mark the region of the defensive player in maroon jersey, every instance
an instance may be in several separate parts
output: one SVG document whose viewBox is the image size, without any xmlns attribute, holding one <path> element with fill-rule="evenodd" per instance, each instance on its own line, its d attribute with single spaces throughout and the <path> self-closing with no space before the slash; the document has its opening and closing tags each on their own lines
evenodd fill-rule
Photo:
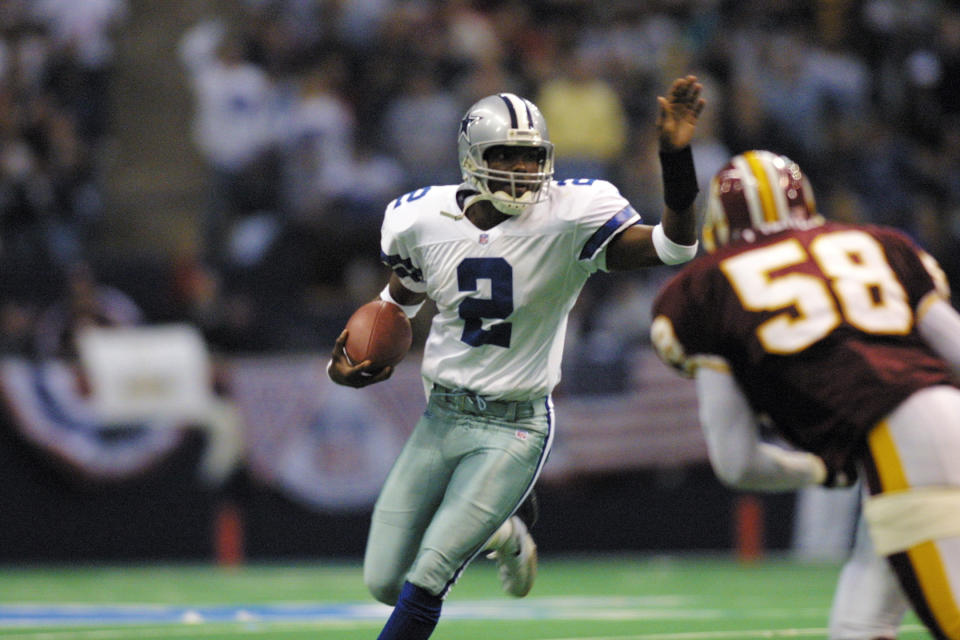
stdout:
<svg viewBox="0 0 960 640">
<path fill-rule="evenodd" d="M 703 228 L 703 242 L 709 253 L 692 262 L 663 288 L 653 306 L 652 342 L 663 360 L 696 380 L 700 418 L 714 469 L 721 480 L 734 488 L 765 491 L 788 490 L 814 484 L 846 484 L 859 474 L 865 485 L 864 516 L 876 553 L 854 553 L 839 584 L 829 633 L 834 640 L 863 640 L 895 637 L 904 606 L 903 593 L 936 639 L 960 640 L 960 317 L 949 303 L 949 286 L 936 261 L 901 232 L 884 227 L 826 222 L 817 212 L 810 184 L 797 165 L 787 158 L 765 151 L 751 151 L 735 157 L 713 177 Z M 888 560 L 902 588 L 884 582 L 881 555 Z M 795 449 L 763 440 L 768 426 Z"/>
</svg>

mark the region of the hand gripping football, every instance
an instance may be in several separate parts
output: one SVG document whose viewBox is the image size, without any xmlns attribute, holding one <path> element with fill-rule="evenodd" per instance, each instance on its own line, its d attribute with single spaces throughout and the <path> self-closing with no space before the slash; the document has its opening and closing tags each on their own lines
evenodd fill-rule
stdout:
<svg viewBox="0 0 960 640">
<path fill-rule="evenodd" d="M 398 364 L 410 349 L 412 342 L 412 329 L 409 319 L 398 305 L 381 300 L 374 300 L 358 308 L 349 319 L 345 327 L 348 332 L 345 348 L 346 354 L 352 363 L 357 364 L 365 360 L 371 360 L 373 371 Z"/>
</svg>

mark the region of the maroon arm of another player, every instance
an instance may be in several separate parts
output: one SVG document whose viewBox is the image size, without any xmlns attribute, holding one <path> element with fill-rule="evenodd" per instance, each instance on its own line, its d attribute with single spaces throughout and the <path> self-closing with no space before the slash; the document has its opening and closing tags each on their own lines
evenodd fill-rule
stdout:
<svg viewBox="0 0 960 640">
<path fill-rule="evenodd" d="M 360 388 L 386 380 L 392 375 L 395 367 L 389 366 L 377 371 L 372 370 L 372 364 L 369 360 L 354 364 L 350 360 L 346 354 L 345 347 L 348 333 L 345 329 L 336 340 L 327 370 L 329 376 L 335 383 L 345 386 Z M 423 302 L 427 298 L 425 294 L 412 291 L 404 286 L 396 274 L 392 274 L 389 284 L 390 295 L 394 301 L 403 305 L 415 305 Z"/>
</svg>

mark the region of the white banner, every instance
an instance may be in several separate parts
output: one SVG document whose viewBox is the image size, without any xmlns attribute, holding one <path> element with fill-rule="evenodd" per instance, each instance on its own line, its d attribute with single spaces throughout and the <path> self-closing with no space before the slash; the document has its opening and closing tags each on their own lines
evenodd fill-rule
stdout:
<svg viewBox="0 0 960 640">
<path fill-rule="evenodd" d="M 75 366 L 61 361 L 32 362 L 20 359 L 7 359 L 0 363 L 0 385 L 7 413 L 11 416 L 14 428 L 29 442 L 50 453 L 54 458 L 85 475 L 101 479 L 117 479 L 143 472 L 174 450 L 183 438 L 182 424 L 171 420 L 154 420 L 116 424 L 105 424 L 95 409 Z"/>
</svg>

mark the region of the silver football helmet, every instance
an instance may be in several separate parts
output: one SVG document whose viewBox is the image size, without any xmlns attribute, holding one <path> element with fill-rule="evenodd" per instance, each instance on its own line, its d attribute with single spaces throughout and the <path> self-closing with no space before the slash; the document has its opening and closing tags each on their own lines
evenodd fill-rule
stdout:
<svg viewBox="0 0 960 640">
<path fill-rule="evenodd" d="M 487 199 L 503 214 L 517 215 L 526 210 L 529 205 L 545 200 L 554 171 L 554 146 L 549 142 L 546 123 L 540 111 L 532 102 L 510 93 L 502 93 L 483 98 L 468 109 L 460 125 L 458 143 L 458 154 L 463 180 L 477 190 L 482 198 Z M 499 146 L 520 146 L 540 149 L 538 171 L 532 173 L 491 169 L 485 157 L 486 150 Z"/>
</svg>

